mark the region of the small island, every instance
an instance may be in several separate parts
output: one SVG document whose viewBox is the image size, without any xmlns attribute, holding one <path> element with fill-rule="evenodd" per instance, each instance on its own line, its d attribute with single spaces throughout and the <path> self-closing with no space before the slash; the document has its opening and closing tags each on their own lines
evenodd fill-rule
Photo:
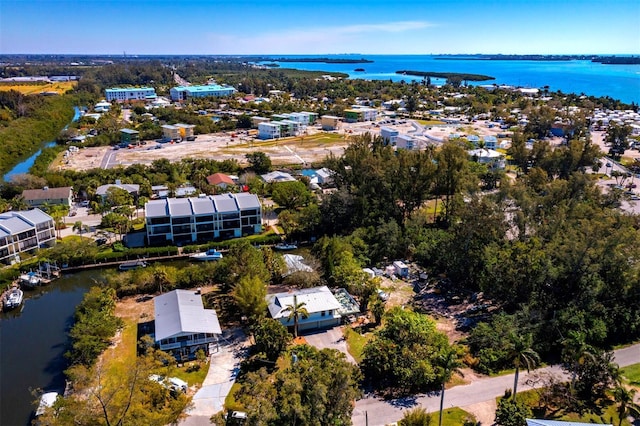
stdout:
<svg viewBox="0 0 640 426">
<path fill-rule="evenodd" d="M 608 56 L 606 57 L 597 57 L 591 60 L 592 62 L 601 63 L 607 65 L 636 65 L 640 64 L 640 57 L 636 56 L 627 56 L 623 57 L 619 56 Z"/>
<path fill-rule="evenodd" d="M 272 59 L 272 61 L 277 62 L 306 62 L 327 63 L 346 64 L 367 63 L 371 63 L 374 61 L 362 58 L 358 59 L 342 58 L 330 58 L 322 57 L 320 58 L 284 58 Z"/>
<path fill-rule="evenodd" d="M 365 69 L 363 68 L 357 68 L 353 71 L 356 72 L 365 72 Z"/>
<path fill-rule="evenodd" d="M 467 81 L 480 81 L 495 80 L 495 77 L 485 75 L 477 74 L 442 72 L 420 71 L 404 70 L 396 71 L 396 74 L 408 75 L 422 77 L 428 77 L 450 79 L 455 79 Z"/>
</svg>

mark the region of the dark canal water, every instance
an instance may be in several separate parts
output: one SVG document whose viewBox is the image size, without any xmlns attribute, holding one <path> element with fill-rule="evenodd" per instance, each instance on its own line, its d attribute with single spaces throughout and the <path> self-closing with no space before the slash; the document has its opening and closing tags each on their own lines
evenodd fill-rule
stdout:
<svg viewBox="0 0 640 426">
<path fill-rule="evenodd" d="M 32 389 L 40 388 L 46 391 L 57 391 L 61 394 L 64 389 L 65 380 L 63 372 L 67 366 L 64 356 L 68 342 L 67 333 L 73 322 L 74 310 L 90 287 L 102 278 L 102 270 L 91 270 L 63 276 L 48 286 L 25 292 L 25 299 L 22 306 L 16 310 L 0 314 L 0 426 L 23 426 L 29 424 L 34 410 Z"/>
</svg>

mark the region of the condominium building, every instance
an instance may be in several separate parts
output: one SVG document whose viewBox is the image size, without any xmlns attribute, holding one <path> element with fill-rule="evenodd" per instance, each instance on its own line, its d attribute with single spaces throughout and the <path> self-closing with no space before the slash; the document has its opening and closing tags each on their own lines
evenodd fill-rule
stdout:
<svg viewBox="0 0 640 426">
<path fill-rule="evenodd" d="M 184 198 L 172 198 L 157 200 L 152 200 L 145 204 L 146 228 L 148 243 L 152 245 L 160 245 L 172 242 L 180 244 L 184 243 L 203 242 L 219 239 L 227 239 L 261 232 L 261 205 L 256 195 L 248 193 L 233 194 L 226 194 Z"/>
<path fill-rule="evenodd" d="M 394 146 L 396 145 L 396 141 L 399 135 L 399 131 L 396 129 L 388 127 L 381 127 L 380 130 L 380 134 L 383 140 L 385 145 L 389 145 Z"/>
<path fill-rule="evenodd" d="M 19 253 L 30 251 L 42 247 L 47 247 L 55 245 L 55 226 L 53 218 L 39 209 L 34 209 L 25 211 L 12 211 L 0 214 L 0 263 L 9 264 L 20 261 Z"/>
<path fill-rule="evenodd" d="M 233 87 L 214 84 L 215 85 L 187 86 L 180 86 L 170 89 L 170 95 L 172 100 L 175 101 L 187 100 L 191 98 L 216 97 L 232 96 L 237 91 Z"/>
<path fill-rule="evenodd" d="M 416 147 L 413 136 L 401 134 L 396 139 L 396 147 L 399 149 L 414 150 Z"/>
<path fill-rule="evenodd" d="M 131 87 L 129 88 L 113 88 L 105 90 L 106 100 L 110 102 L 113 101 L 123 102 L 129 100 L 152 100 L 156 98 L 155 88 L 145 87 Z"/>
<path fill-rule="evenodd" d="M 349 109 L 344 110 L 345 117 L 345 121 L 350 122 L 354 122 L 375 121 L 377 117 L 377 110 L 373 108 L 364 107 L 355 108 Z"/>
</svg>

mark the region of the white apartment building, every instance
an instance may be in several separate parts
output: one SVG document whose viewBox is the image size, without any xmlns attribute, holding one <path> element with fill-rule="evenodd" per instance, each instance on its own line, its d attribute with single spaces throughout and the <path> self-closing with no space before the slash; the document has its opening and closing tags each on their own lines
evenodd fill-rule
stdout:
<svg viewBox="0 0 640 426">
<path fill-rule="evenodd" d="M 115 101 L 121 102 L 129 100 L 151 100 L 156 98 L 155 88 L 145 87 L 140 88 L 134 87 L 129 88 L 113 88 L 105 90 L 106 96 L 106 100 L 110 102 Z"/>
</svg>

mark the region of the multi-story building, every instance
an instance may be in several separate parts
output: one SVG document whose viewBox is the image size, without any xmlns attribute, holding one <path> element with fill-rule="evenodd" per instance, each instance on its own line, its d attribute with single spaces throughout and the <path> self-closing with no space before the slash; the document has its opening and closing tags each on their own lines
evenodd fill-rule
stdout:
<svg viewBox="0 0 640 426">
<path fill-rule="evenodd" d="M 26 252 L 42 247 L 47 247 L 55 245 L 55 226 L 53 218 L 37 208 L 26 211 L 12 211 L 0 214 L 0 263 L 9 264 L 20 261 L 19 253 Z"/>
<path fill-rule="evenodd" d="M 163 133 L 163 138 L 174 140 L 181 139 L 183 140 L 194 135 L 194 131 L 195 125 L 191 125 L 187 124 L 178 123 L 174 125 L 163 125 L 161 126 Z"/>
<path fill-rule="evenodd" d="M 396 138 L 396 146 L 398 149 L 402 149 L 411 150 L 415 149 L 415 144 L 413 136 L 402 134 Z"/>
<path fill-rule="evenodd" d="M 399 130 L 388 127 L 381 127 L 380 130 L 380 134 L 383 140 L 385 145 L 389 145 L 394 146 L 396 145 L 396 141 L 399 135 Z"/>
<path fill-rule="evenodd" d="M 155 327 L 155 340 L 161 350 L 172 354 L 179 360 L 195 359 L 198 350 L 202 350 L 207 356 L 212 350 L 212 346 L 217 343 L 218 338 L 222 333 L 218 318 L 215 310 L 204 308 L 201 295 L 198 291 L 188 290 L 174 290 L 154 298 Z"/>
<path fill-rule="evenodd" d="M 155 88 L 145 87 L 131 87 L 129 88 L 113 88 L 105 90 L 106 96 L 106 101 L 114 101 L 123 102 L 129 100 L 152 100 L 156 98 Z"/>
<path fill-rule="evenodd" d="M 62 205 L 67 207 L 71 207 L 73 199 L 73 187 L 68 187 L 50 188 L 46 186 L 41 189 L 33 189 L 23 190 L 22 196 L 27 204 L 31 207 L 39 207 L 45 205 Z"/>
<path fill-rule="evenodd" d="M 332 116 L 328 115 L 324 115 L 321 117 L 321 121 L 322 129 L 326 131 L 330 131 L 335 130 L 338 128 L 340 121 L 340 117 Z"/>
<path fill-rule="evenodd" d="M 261 205 L 256 195 L 247 193 L 229 194 L 183 198 L 170 198 L 158 200 L 152 200 L 145 204 L 146 230 L 148 243 L 152 245 L 162 245 L 170 242 L 182 244 L 186 243 L 210 241 L 216 239 L 227 239 L 261 232 Z"/>
<path fill-rule="evenodd" d="M 377 117 L 377 110 L 373 108 L 365 107 L 358 107 L 360 108 L 344 109 L 345 121 L 350 122 L 354 122 L 375 121 Z"/>
<path fill-rule="evenodd" d="M 281 137 L 281 126 L 275 122 L 263 122 L 258 124 L 258 133 L 259 131 L 258 137 L 263 140 L 268 139 L 276 139 Z"/>
<path fill-rule="evenodd" d="M 288 307 L 294 305 L 294 303 L 304 303 L 308 314 L 305 318 L 298 319 L 298 330 L 302 331 L 311 329 L 330 328 L 340 324 L 342 316 L 340 312 L 342 306 L 331 291 L 326 286 L 318 287 L 268 295 L 266 299 L 268 304 L 268 309 L 272 317 L 281 322 L 284 326 L 293 327 L 294 323 L 293 319 L 289 319 L 289 312 Z"/>
<path fill-rule="evenodd" d="M 237 91 L 233 87 L 214 84 L 215 85 L 187 86 L 180 86 L 170 89 L 170 95 L 172 100 L 175 101 L 187 100 L 191 98 L 216 97 L 232 96 Z"/>
</svg>

